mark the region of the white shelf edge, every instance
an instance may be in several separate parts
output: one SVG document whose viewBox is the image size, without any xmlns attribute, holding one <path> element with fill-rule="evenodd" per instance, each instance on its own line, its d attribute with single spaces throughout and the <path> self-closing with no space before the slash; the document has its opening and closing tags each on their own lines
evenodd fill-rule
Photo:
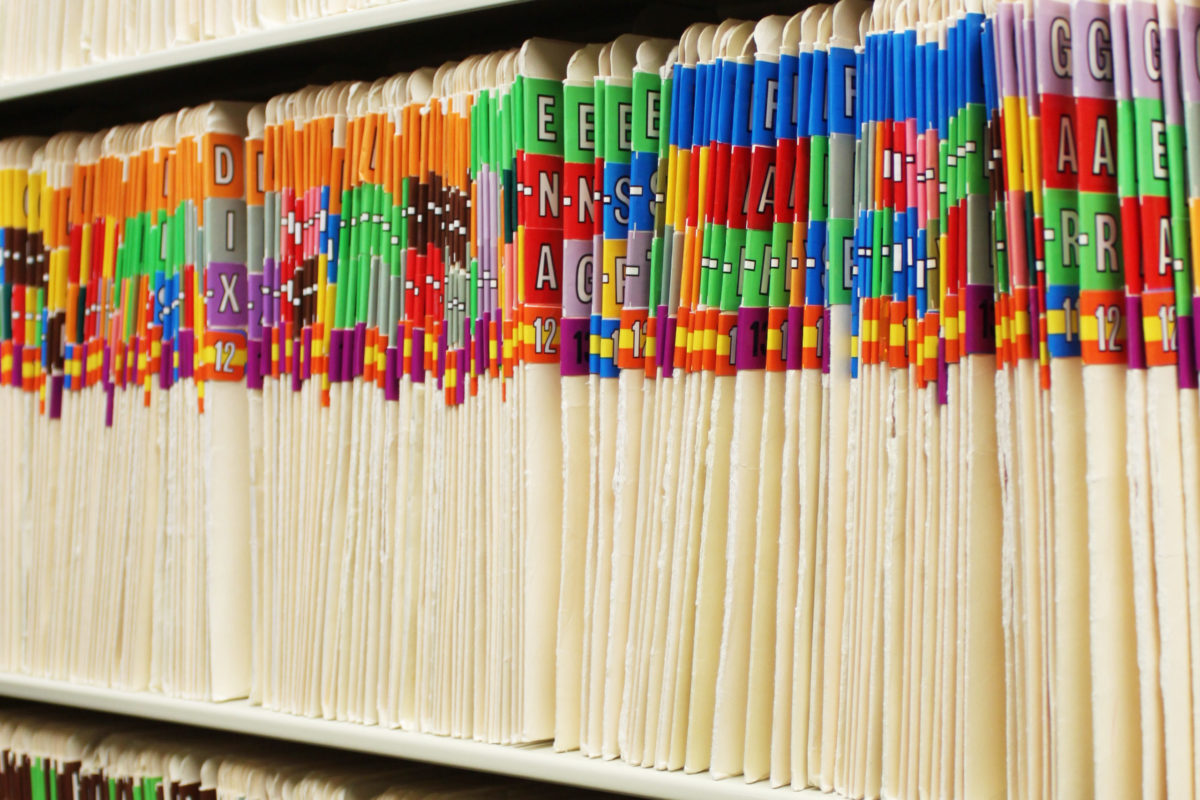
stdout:
<svg viewBox="0 0 1200 800">
<path fill-rule="evenodd" d="M 92 64 L 43 75 L 0 81 L 0 102 L 186 65 L 194 64 L 352 33 L 449 16 L 472 11 L 518 4 L 527 0 L 404 0 L 398 3 L 247 32 L 228 37 L 185 44 L 146 54 Z"/>
<path fill-rule="evenodd" d="M 244 700 L 217 703 L 178 699 L 147 692 L 124 691 L 11 674 L 0 673 L 0 696 L 35 701 L 353 751 L 407 759 L 574 786 L 656 798 L 681 798 L 685 800 L 725 800 L 729 798 L 795 798 L 799 800 L 828 800 L 831 796 L 816 790 L 770 789 L 766 781 L 747 785 L 739 777 L 715 782 L 707 774 L 693 775 L 635 767 L 622 762 L 586 758 L 578 753 L 555 753 L 550 745 L 504 746 L 358 724 L 295 716 L 255 706 Z"/>
</svg>

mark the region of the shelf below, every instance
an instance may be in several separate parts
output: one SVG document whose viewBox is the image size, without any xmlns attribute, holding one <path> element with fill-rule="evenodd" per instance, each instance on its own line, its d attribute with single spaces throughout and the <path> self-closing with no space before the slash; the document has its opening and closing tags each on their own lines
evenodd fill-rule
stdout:
<svg viewBox="0 0 1200 800">
<path fill-rule="evenodd" d="M 0 696 L 67 706 L 366 753 L 408 759 L 549 782 L 656 798 L 685 798 L 691 800 L 776 797 L 815 800 L 831 797 L 813 789 L 793 791 L 789 788 L 771 790 L 765 781 L 748 785 L 738 778 L 714 782 L 706 774 L 692 775 L 634 767 L 623 762 L 585 758 L 577 752 L 558 754 L 547 744 L 510 747 L 357 724 L 301 717 L 265 709 L 243 700 L 217 703 L 176 699 L 146 692 L 130 692 L 0 673 Z"/>
</svg>

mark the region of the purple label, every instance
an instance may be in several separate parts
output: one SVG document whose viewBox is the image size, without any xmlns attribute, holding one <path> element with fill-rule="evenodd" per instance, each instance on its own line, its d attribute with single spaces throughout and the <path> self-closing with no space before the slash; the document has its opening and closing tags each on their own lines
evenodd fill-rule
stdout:
<svg viewBox="0 0 1200 800">
<path fill-rule="evenodd" d="M 1169 78 L 1163 93 L 1165 122 L 1170 125 L 1178 125 L 1183 123 L 1183 102 L 1179 87 L 1180 58 L 1179 53 L 1179 31 L 1176 27 L 1161 27 L 1161 74 Z"/>
<path fill-rule="evenodd" d="M 311 379 L 312 373 L 312 329 L 307 327 L 302 331 L 303 349 L 302 367 L 303 371 L 303 379 L 307 380 Z"/>
<path fill-rule="evenodd" d="M 655 339 L 654 362 L 656 367 L 661 371 L 664 361 L 665 352 L 671 340 L 666 337 L 667 320 L 668 320 L 666 305 L 659 304 L 654 313 L 656 335 Z"/>
<path fill-rule="evenodd" d="M 999 83 L 1002 94 L 1009 96 L 1018 95 L 1015 50 L 1015 44 L 1013 40 L 1013 9 L 1011 4 L 1002 3 L 997 6 L 997 18 L 995 24 L 995 31 L 998 43 L 996 50 Z"/>
<path fill-rule="evenodd" d="M 1145 353 L 1144 336 L 1142 325 L 1142 311 L 1141 296 L 1127 296 L 1125 298 L 1125 319 L 1129 321 L 1126 326 L 1127 334 L 1127 366 L 1132 369 L 1147 369 Z"/>
<path fill-rule="evenodd" d="M 247 269 L 245 264 L 213 262 L 206 267 L 205 276 L 207 286 L 206 305 L 208 324 L 212 327 L 246 328 L 247 323 Z"/>
<path fill-rule="evenodd" d="M 250 273 L 247 278 L 248 286 L 247 317 L 247 333 L 252 340 L 261 338 L 267 310 L 267 299 L 263 294 L 263 275 L 259 273 Z"/>
<path fill-rule="evenodd" d="M 1072 95 L 1072 31 L 1070 5 L 1059 0 L 1040 0 L 1034 7 L 1036 26 L 1036 63 L 1039 91 L 1043 94 L 1054 94 L 1068 96 Z"/>
<path fill-rule="evenodd" d="M 50 419 L 61 419 L 63 387 L 63 375 L 59 374 L 51 375 L 50 383 L 49 402 L 49 407 L 48 411 Z"/>
<path fill-rule="evenodd" d="M 291 356 L 291 368 L 290 372 L 291 382 L 291 387 L 294 392 L 300 391 L 303 383 L 303 367 L 301 360 L 302 347 L 299 341 L 293 340 Z"/>
<path fill-rule="evenodd" d="M 106 388 L 112 385 L 111 374 L 111 349 L 107 344 L 102 347 L 102 355 L 101 378 L 102 383 Z"/>
<path fill-rule="evenodd" d="M 437 342 L 436 372 L 437 384 L 438 389 L 442 389 L 445 375 L 447 356 L 447 341 L 444 329 L 438 337 Z"/>
<path fill-rule="evenodd" d="M 833 348 L 829 341 L 833 338 L 827 335 L 827 342 L 821 353 L 822 361 L 822 370 L 823 374 L 830 374 L 831 368 L 831 352 Z M 829 305 L 824 307 L 823 314 L 823 330 L 827 332 L 831 330 L 830 324 L 831 320 L 831 313 Z"/>
<path fill-rule="evenodd" d="M 180 365 L 180 374 L 182 378 L 189 378 L 193 377 L 194 369 L 194 333 L 191 329 L 186 329 L 181 331 L 179 335 Z"/>
<path fill-rule="evenodd" d="M 263 266 L 263 270 L 261 279 L 262 285 L 256 298 L 262 307 L 262 325 L 269 328 L 274 327 L 278 318 L 277 303 L 277 285 L 278 271 L 276 263 L 273 258 L 265 258 Z"/>
<path fill-rule="evenodd" d="M 166 340 L 161 343 L 159 370 L 159 388 L 165 390 L 170 388 L 172 384 L 174 343 L 172 340 Z"/>
<path fill-rule="evenodd" d="M 564 253 L 564 282 L 562 294 L 562 312 L 564 317 L 585 317 L 591 314 L 593 289 L 594 261 L 592 240 L 565 239 L 563 243 Z"/>
<path fill-rule="evenodd" d="M 652 230 L 632 230 L 628 232 L 627 245 L 627 257 L 624 270 L 625 274 L 617 278 L 624 281 L 624 308 L 637 309 L 647 309 L 649 298 L 651 249 L 654 235 Z"/>
<path fill-rule="evenodd" d="M 678 321 L 676 317 L 668 316 L 660 327 L 661 334 L 659 338 L 661 345 L 657 345 L 661 354 L 659 362 L 662 377 L 672 377 L 674 371 L 675 343 Z M 660 306 L 661 311 L 665 314 L 666 306 Z"/>
<path fill-rule="evenodd" d="M 1181 71 L 1184 99 L 1188 102 L 1200 102 L 1200 53 L 1197 48 L 1200 43 L 1200 7 L 1188 4 L 1178 4 L 1179 22 L 1179 36 Z"/>
<path fill-rule="evenodd" d="M 385 353 L 385 367 L 384 392 L 386 401 L 399 401 L 399 350 L 395 347 L 388 347 Z"/>
<path fill-rule="evenodd" d="M 939 337 L 937 356 L 938 360 L 937 383 L 937 397 L 939 405 L 944 405 L 948 403 L 948 383 L 947 379 L 948 371 L 948 364 L 946 360 L 945 343 L 945 339 Z"/>
<path fill-rule="evenodd" d="M 487 370 L 490 365 L 489 349 L 490 333 L 487 318 L 481 317 L 477 319 L 476 328 L 477 335 L 474 337 L 476 372 L 481 375 Z"/>
<path fill-rule="evenodd" d="M 565 376 L 587 375 L 589 371 L 590 329 L 589 318 L 565 317 L 560 320 L 560 375 Z"/>
<path fill-rule="evenodd" d="M 331 383 L 340 383 L 342 380 L 342 353 L 344 344 L 343 339 L 344 332 L 339 329 L 331 330 L 330 341 L 330 348 L 328 356 L 328 367 L 329 379 Z"/>
<path fill-rule="evenodd" d="M 411 360 L 411 371 L 413 383 L 425 383 L 424 349 L 424 329 L 420 327 L 414 327 L 412 333 Z"/>
<path fill-rule="evenodd" d="M 1195 356 L 1196 352 L 1194 318 L 1190 315 L 1179 315 L 1177 319 L 1178 365 L 1178 387 L 1184 389 L 1194 389 L 1198 388 Z"/>
<path fill-rule="evenodd" d="M 1130 56 L 1130 47 L 1127 33 L 1128 29 L 1127 8 L 1125 4 L 1117 3 L 1110 10 L 1112 53 L 1113 63 L 1128 65 Z M 1114 88 L 1115 96 L 1119 99 L 1131 99 L 1131 90 L 1129 69 L 1116 69 L 1114 77 Z"/>
<path fill-rule="evenodd" d="M 768 309 L 764 307 L 742 307 L 738 309 L 736 367 L 739 371 L 745 369 L 764 369 L 766 361 L 768 320 Z"/>
<path fill-rule="evenodd" d="M 262 358 L 262 341 L 252 339 L 247 342 L 247 362 L 245 367 L 247 384 L 249 389 L 261 390 L 263 383 Z"/>
<path fill-rule="evenodd" d="M 1082 0 L 1072 7 L 1073 14 L 1072 29 L 1078 32 L 1076 45 L 1071 47 L 1072 59 L 1072 78 L 1076 96 L 1093 98 L 1110 99 L 1114 96 L 1112 38 L 1108 3 L 1098 3 L 1093 0 Z"/>
<path fill-rule="evenodd" d="M 1130 4 L 1128 19 L 1129 24 L 1128 39 L 1130 44 L 1129 65 L 1134 96 L 1140 98 L 1161 98 L 1161 78 L 1162 52 L 1161 37 L 1157 31 L 1157 8 L 1155 3 L 1136 0 Z M 1153 52 L 1147 52 L 1146 44 L 1152 44 L 1155 48 Z M 1151 74 L 1152 69 L 1158 74 Z"/>
<path fill-rule="evenodd" d="M 114 419 L 114 413 L 115 387 L 110 384 L 105 388 L 106 398 L 105 427 L 112 427 Z"/>
<path fill-rule="evenodd" d="M 353 334 L 354 338 L 353 343 L 352 361 L 350 367 L 346 372 L 352 379 L 362 375 L 364 363 L 365 345 L 365 338 L 366 328 L 365 323 L 360 322 L 355 325 Z"/>
<path fill-rule="evenodd" d="M 963 332 L 966 354 L 990 354 L 995 352 L 995 335 L 992 287 L 975 284 L 967 284 L 965 294 L 965 328 Z M 988 309 L 988 313 L 984 313 L 984 309 Z"/>
<path fill-rule="evenodd" d="M 1194 317 L 1187 317 L 1192 330 L 1191 344 L 1192 350 L 1193 363 L 1196 370 L 1200 371 L 1200 325 L 1197 325 Z M 1138 338 L 1140 343 L 1141 332 L 1139 324 Z M 1182 330 L 1176 335 L 1183 336 Z M 1200 301 L 1194 298 L 1194 302 L 1200 302 Z M 1127 328 L 1135 327 L 1131 325 Z"/>
<path fill-rule="evenodd" d="M 1037 77 L 1032 73 L 1027 61 L 1033 59 L 1036 52 L 1035 37 L 1035 19 L 1025 16 L 1023 7 L 1018 6 L 1016 10 L 1017 24 L 1021 26 L 1020 64 L 1023 92 L 1026 98 L 1029 111 L 1029 117 L 1040 117 L 1040 94 L 1037 86 L 1031 85 Z"/>
<path fill-rule="evenodd" d="M 786 370 L 799 370 L 802 364 L 803 322 L 804 308 L 797 306 L 789 306 L 787 316 L 787 336 L 784 345 L 785 349 L 784 354 Z"/>
</svg>

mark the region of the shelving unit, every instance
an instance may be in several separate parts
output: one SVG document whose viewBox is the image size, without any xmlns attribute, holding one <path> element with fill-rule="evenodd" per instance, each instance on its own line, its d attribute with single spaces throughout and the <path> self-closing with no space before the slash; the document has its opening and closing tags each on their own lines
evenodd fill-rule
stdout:
<svg viewBox="0 0 1200 800">
<path fill-rule="evenodd" d="M 809 0 L 619 0 L 583 4 L 570 0 L 406 0 L 400 3 L 170 48 L 140 56 L 0 83 L 0 136 L 47 135 L 64 130 L 94 130 L 118 123 L 139 121 L 212 99 L 259 100 L 309 84 L 344 79 L 371 79 L 480 52 L 515 46 L 532 35 L 580 41 L 607 41 L 624 32 L 676 37 L 690 22 L 736 15 L 746 18 L 808 6 Z M 0 698 L 26 700 L 494 773 L 553 783 L 657 798 L 716 799 L 784 797 L 815 800 L 829 796 L 815 790 L 770 789 L 768 782 L 747 784 L 739 777 L 716 782 L 706 773 L 694 775 L 635 767 L 618 760 L 589 759 L 577 753 L 556 753 L 549 744 L 506 746 L 291 715 L 239 701 L 212 703 L 0 673 Z"/>
<path fill-rule="evenodd" d="M 505 746 L 357 724 L 295 716 L 258 707 L 244 700 L 218 703 L 177 699 L 146 692 L 129 692 L 0 673 L 0 696 L 247 734 L 333 748 L 427 762 L 548 782 L 657 798 L 685 798 L 695 800 L 784 797 L 808 800 L 832 797 L 815 790 L 771 789 L 766 782 L 747 784 L 739 777 L 716 782 L 705 773 L 694 775 L 635 767 L 622 762 L 586 758 L 578 753 L 556 753 L 549 744 Z"/>
</svg>

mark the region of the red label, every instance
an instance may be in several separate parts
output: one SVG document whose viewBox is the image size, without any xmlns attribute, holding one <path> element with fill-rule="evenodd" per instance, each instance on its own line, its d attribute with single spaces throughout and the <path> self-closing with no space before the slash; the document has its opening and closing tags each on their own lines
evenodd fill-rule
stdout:
<svg viewBox="0 0 1200 800">
<path fill-rule="evenodd" d="M 824 307 L 815 305 L 809 305 L 804 308 L 804 328 L 802 344 L 802 368 L 819 370 L 823 368 L 824 351 L 827 344 L 827 338 L 825 328 Z"/>
<path fill-rule="evenodd" d="M 646 322 L 646 345 L 643 362 L 646 377 L 653 379 L 657 374 L 657 353 L 660 345 L 657 338 L 658 331 L 657 316 L 648 314 Z"/>
<path fill-rule="evenodd" d="M 774 207 L 775 169 L 774 148 L 759 147 L 753 150 L 751 158 L 749 192 L 747 199 L 747 229 L 765 231 L 770 229 L 775 219 Z"/>
<path fill-rule="evenodd" d="M 559 353 L 561 337 L 560 332 L 560 310 L 557 306 L 537 305 L 526 305 L 523 310 L 523 330 L 524 340 L 521 344 L 521 360 L 535 363 L 559 364 Z"/>
<path fill-rule="evenodd" d="M 905 303 L 891 302 L 887 304 L 889 312 L 889 324 L 884 343 L 889 365 L 895 369 L 907 368 L 909 360 L 907 346 L 908 342 L 907 313 L 907 307 Z M 903 340 L 897 344 L 891 341 L 891 335 L 893 331 L 898 331 Z"/>
<path fill-rule="evenodd" d="M 1145 292 L 1174 290 L 1173 273 L 1174 264 L 1168 198 L 1159 196 L 1146 196 L 1141 198 L 1141 261 Z"/>
<path fill-rule="evenodd" d="M 1177 362 L 1177 334 L 1176 313 L 1173 291 L 1146 291 L 1142 297 L 1143 316 L 1142 321 L 1146 355 L 1146 362 L 1149 367 L 1173 365 Z"/>
<path fill-rule="evenodd" d="M 561 229 L 543 229 L 533 228 L 525 230 L 523 255 L 524 263 L 523 273 L 524 301 L 526 305 L 551 305 L 561 308 L 561 300 L 563 236 Z"/>
<path fill-rule="evenodd" d="M 714 354 L 715 358 L 714 363 L 715 371 L 718 376 L 735 375 L 737 371 L 736 366 L 736 347 L 733 338 L 737 327 L 738 315 L 734 313 L 720 313 L 717 320 L 717 342 Z M 739 331 L 736 335 L 740 335 Z"/>
<path fill-rule="evenodd" d="M 1041 118 L 1042 122 L 1043 178 L 1046 189 L 1075 189 L 1079 180 L 1078 170 L 1081 153 L 1073 115 L 1075 104 L 1075 97 L 1055 94 L 1045 94 L 1042 98 Z"/>
<path fill-rule="evenodd" d="M 563 210 L 561 216 L 564 239 L 586 239 L 591 237 L 595 228 L 595 207 L 593 201 L 594 163 L 585 163 L 569 162 L 564 165 Z"/>
<path fill-rule="evenodd" d="M 1140 295 L 1143 289 L 1143 275 L 1140 246 L 1140 220 L 1139 216 L 1141 207 L 1139 197 L 1121 197 L 1120 206 L 1120 217 L 1124 276 L 1127 295 Z"/>
<path fill-rule="evenodd" d="M 1079 170 L 1077 187 L 1082 191 L 1117 194 L 1115 101 L 1096 98 L 1080 97 L 1075 100 L 1075 119 L 1079 139 L 1077 157 Z"/>
<path fill-rule="evenodd" d="M 524 157 L 523 181 L 524 185 L 522 215 L 520 219 L 524 221 L 527 229 L 534 227 L 552 227 L 562 229 L 561 217 L 562 199 L 564 191 L 563 178 L 563 157 L 556 156 L 526 153 Z"/>
<path fill-rule="evenodd" d="M 1090 290 L 1080 292 L 1080 327 L 1082 355 L 1085 364 L 1123 364 L 1127 363 L 1126 344 L 1127 333 L 1124 312 L 1124 295 L 1122 291 L 1106 291 Z"/>
<path fill-rule="evenodd" d="M 751 159 L 751 151 L 749 147 L 734 146 L 731 150 L 728 184 L 731 190 L 727 210 L 728 220 L 727 225 L 731 228 L 747 228 L 748 211 L 754 207 L 757 198 L 752 198 L 750 181 Z"/>
<path fill-rule="evenodd" d="M 767 327 L 766 370 L 772 372 L 781 372 L 786 370 L 787 342 L 787 333 L 786 326 L 788 315 L 788 308 L 771 307 L 768 311 Z"/>
<path fill-rule="evenodd" d="M 244 379 L 247 351 L 245 334 L 236 331 L 210 330 L 205 333 L 206 363 L 208 367 L 208 378 L 215 381 L 240 381 Z"/>
<path fill-rule="evenodd" d="M 646 354 L 648 334 L 648 311 L 644 309 L 621 309 L 618 340 L 617 365 L 620 369 L 643 369 Z"/>
<path fill-rule="evenodd" d="M 939 364 L 936 353 L 928 353 L 922 367 L 922 376 L 925 385 L 937 381 Z M 940 322 L 940 312 L 928 312 L 925 317 L 923 334 L 926 339 L 937 334 Z"/>
</svg>

